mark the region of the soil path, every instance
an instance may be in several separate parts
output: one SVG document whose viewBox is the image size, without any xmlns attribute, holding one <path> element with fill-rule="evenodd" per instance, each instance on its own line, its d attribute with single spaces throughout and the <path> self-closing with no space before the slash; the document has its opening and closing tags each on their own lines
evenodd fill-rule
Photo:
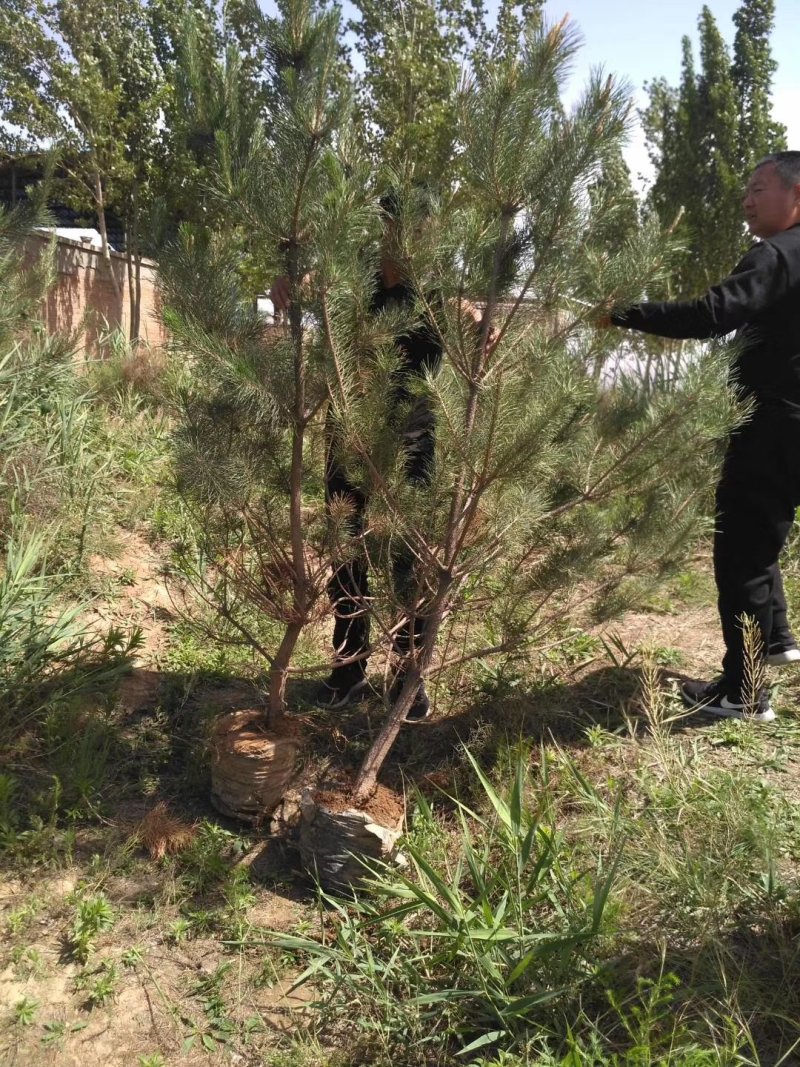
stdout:
<svg viewBox="0 0 800 1067">
<path fill-rule="evenodd" d="M 160 679 L 157 671 L 159 656 L 167 646 L 169 626 L 176 619 L 176 610 L 165 581 L 163 556 L 136 531 L 117 529 L 115 538 L 120 547 L 119 553 L 112 558 L 93 556 L 89 561 L 93 575 L 112 590 L 112 594 L 93 608 L 90 617 L 90 625 L 99 632 L 105 632 L 112 624 L 128 631 L 138 627 L 142 634 L 142 646 L 134 662 L 134 670 L 123 680 L 119 701 L 131 712 L 155 705 Z"/>
</svg>

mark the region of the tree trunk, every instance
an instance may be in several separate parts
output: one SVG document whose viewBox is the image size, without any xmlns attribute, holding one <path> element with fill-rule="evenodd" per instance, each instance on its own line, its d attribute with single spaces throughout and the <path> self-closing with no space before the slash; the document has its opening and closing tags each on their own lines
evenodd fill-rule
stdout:
<svg viewBox="0 0 800 1067">
<path fill-rule="evenodd" d="M 131 311 L 131 336 L 138 342 L 140 340 L 141 326 L 141 307 L 142 303 L 141 288 L 141 271 L 142 257 L 138 243 L 138 237 L 135 237 L 134 266 L 135 279 L 134 294 Z"/>
<path fill-rule="evenodd" d="M 101 251 L 106 264 L 109 276 L 118 304 L 119 325 L 121 325 L 123 317 L 123 293 L 115 272 L 108 241 L 103 188 L 101 176 L 99 170 L 95 167 L 94 178 L 94 191 L 95 203 L 101 239 Z"/>
<path fill-rule="evenodd" d="M 303 346 L 302 310 L 297 300 L 292 299 L 289 309 L 290 331 L 294 345 L 294 390 L 289 514 L 293 580 L 293 622 L 288 623 L 270 672 L 269 720 L 273 728 L 281 719 L 284 713 L 286 680 L 292 654 L 307 618 L 308 608 L 308 593 L 305 560 L 302 506 L 304 440 L 306 423 L 305 400 L 305 368 Z M 289 276 L 296 287 L 298 282 L 296 250 L 289 253 Z"/>
<path fill-rule="evenodd" d="M 133 341 L 133 325 L 132 321 L 133 315 L 134 288 L 133 275 L 133 262 L 131 234 L 132 229 L 131 225 L 130 214 L 126 217 L 125 234 L 126 277 L 128 297 L 128 308 L 129 312 L 128 333 L 129 340 Z"/>
<path fill-rule="evenodd" d="M 138 182 L 134 181 L 132 195 L 129 232 L 127 236 L 126 247 L 129 251 L 128 268 L 129 296 L 129 338 L 134 346 L 138 344 L 140 338 L 141 318 L 141 255 L 139 249 L 139 217 Z"/>
<path fill-rule="evenodd" d="M 283 718 L 285 703 L 285 692 L 291 658 L 298 639 L 302 631 L 302 623 L 295 623 L 287 625 L 279 647 L 272 662 L 269 677 L 269 706 L 268 710 L 269 726 L 274 729 L 279 725 Z"/>
<path fill-rule="evenodd" d="M 357 807 L 366 803 L 375 791 L 379 772 L 395 741 L 415 698 L 418 689 L 432 660 L 442 622 L 448 608 L 448 595 L 452 587 L 452 577 L 448 575 L 441 579 L 439 589 L 427 617 L 424 640 L 419 660 L 407 670 L 403 687 L 382 729 L 363 760 L 353 791 L 354 803 Z"/>
<path fill-rule="evenodd" d="M 353 792 L 354 807 L 360 807 L 367 803 L 377 787 L 378 775 L 398 735 L 407 714 L 413 703 L 418 687 L 422 680 L 422 671 L 418 668 L 413 668 L 407 672 L 405 683 L 397 700 L 393 706 L 383 727 L 364 759 L 358 774 Z"/>
</svg>

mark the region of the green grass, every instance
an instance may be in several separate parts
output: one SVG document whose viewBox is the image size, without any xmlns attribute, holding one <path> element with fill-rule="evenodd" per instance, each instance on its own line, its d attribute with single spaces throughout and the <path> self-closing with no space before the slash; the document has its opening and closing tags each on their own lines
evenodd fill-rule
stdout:
<svg viewBox="0 0 800 1067">
<path fill-rule="evenodd" d="M 29 394 L 14 426 L 16 455 L 48 456 L 46 438 L 34 438 L 33 400 L 66 435 L 61 455 L 71 472 L 43 472 L 42 493 L 64 520 L 56 530 L 44 523 L 33 501 L 3 572 L 5 623 L 6 761 L 0 771 L 0 876 L 11 886 L 1 918 L 0 964 L 25 991 L 11 998 L 0 1026 L 0 1053 L 23 1063 L 76 1050 L 90 1027 L 124 1028 L 128 1000 L 146 991 L 153 1021 L 134 1056 L 142 1067 L 179 1062 L 183 1051 L 223 1064 L 234 1056 L 275 1067 L 523 1067 L 695 1067 L 792 1064 L 800 1055 L 799 951 L 800 911 L 800 673 L 782 675 L 774 725 L 689 720 L 657 679 L 656 667 L 693 668 L 692 651 L 666 644 L 645 651 L 565 619 L 530 656 L 471 662 L 439 680 L 433 724 L 401 734 L 386 776 L 411 798 L 405 867 L 376 871 L 373 889 L 355 901 L 320 897 L 298 874 L 292 839 L 273 841 L 217 817 L 208 804 L 208 730 L 229 692 L 263 682 L 264 664 L 204 607 L 163 620 L 167 641 L 145 667 L 159 680 L 149 704 L 133 712 L 117 699 L 133 626 L 113 625 L 113 640 L 80 643 L 87 597 L 115 618 L 129 611 L 135 564 L 110 579 L 91 574 L 92 553 L 113 558 L 127 529 L 146 539 L 176 580 L 176 561 L 192 542 L 192 522 L 169 483 L 169 423 L 154 391 L 136 392 L 123 383 L 121 364 L 109 368 L 98 400 L 53 374 Z M 333 716 L 301 714 L 307 772 L 353 767 L 381 724 L 378 703 Z M 136 822 L 159 799 L 196 830 L 184 852 L 154 862 L 137 845 Z M 710 576 L 696 569 L 681 574 L 654 605 L 675 612 L 712 603 Z M 326 634 L 310 630 L 297 652 L 301 665 L 325 660 Z M 795 549 L 786 569 L 790 605 L 800 605 L 800 570 Z M 288 1008 L 281 997 L 300 979 L 315 1007 Z M 252 616 L 248 621 L 269 644 L 276 625 Z M 256 847 L 269 854 L 259 874 L 244 862 Z M 64 990 L 57 1007 L 47 996 L 50 982 Z"/>
</svg>

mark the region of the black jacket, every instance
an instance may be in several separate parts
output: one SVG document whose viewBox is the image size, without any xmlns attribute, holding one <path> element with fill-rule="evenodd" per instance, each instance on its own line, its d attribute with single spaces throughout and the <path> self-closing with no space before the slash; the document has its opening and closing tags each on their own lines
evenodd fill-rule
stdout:
<svg viewBox="0 0 800 1067">
<path fill-rule="evenodd" d="M 613 313 L 611 319 L 614 324 L 668 337 L 705 339 L 722 336 L 735 331 L 739 347 L 733 370 L 734 381 L 746 395 L 753 395 L 761 401 L 780 401 L 800 405 L 800 228 L 799 224 L 751 247 L 729 276 L 695 300 L 683 302 L 642 303 Z"/>
</svg>

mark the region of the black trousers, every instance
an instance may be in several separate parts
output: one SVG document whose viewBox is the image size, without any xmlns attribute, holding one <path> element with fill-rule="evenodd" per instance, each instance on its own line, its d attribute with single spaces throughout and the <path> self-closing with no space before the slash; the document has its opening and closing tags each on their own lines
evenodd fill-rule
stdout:
<svg viewBox="0 0 800 1067">
<path fill-rule="evenodd" d="M 734 694 L 741 691 L 745 678 L 745 655 L 741 616 L 753 616 L 761 633 L 763 654 L 772 646 L 793 643 L 778 560 L 793 524 L 800 497 L 800 410 L 777 404 L 760 406 L 751 419 L 731 435 L 716 496 L 717 517 L 714 544 L 714 567 L 722 632 L 726 649 L 722 664 L 727 686 Z"/>
<path fill-rule="evenodd" d="M 335 660 L 346 659 L 366 651 L 370 644 L 369 576 L 367 562 L 360 552 L 342 562 L 334 562 L 333 573 L 327 588 L 334 615 L 333 651 Z M 418 402 L 412 407 L 401 434 L 407 480 L 412 484 L 425 485 L 430 484 L 435 446 L 435 425 L 433 413 L 426 403 Z M 326 457 L 325 493 L 328 508 L 337 497 L 348 501 L 352 510 L 347 533 L 356 538 L 362 533 L 368 498 L 361 488 L 352 483 L 340 458 L 340 447 L 334 420 L 329 416 L 327 427 L 328 443 Z M 409 620 L 396 632 L 393 651 L 402 656 L 424 637 L 426 618 L 416 612 L 416 587 L 413 555 L 401 549 L 391 558 L 395 591 L 408 602 Z M 364 656 L 352 669 L 366 671 L 367 660 Z"/>
</svg>

